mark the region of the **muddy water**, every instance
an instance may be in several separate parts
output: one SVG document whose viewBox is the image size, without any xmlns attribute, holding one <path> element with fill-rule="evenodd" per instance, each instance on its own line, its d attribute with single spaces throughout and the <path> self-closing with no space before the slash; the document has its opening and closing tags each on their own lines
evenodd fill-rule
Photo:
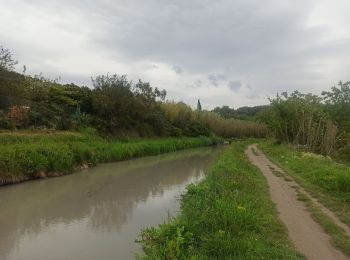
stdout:
<svg viewBox="0 0 350 260">
<path fill-rule="evenodd" d="M 175 216 L 179 209 L 179 203 L 178 199 L 187 184 L 198 182 L 204 177 L 205 171 L 220 152 L 221 148 L 202 148 L 151 157 L 141 158 L 123 162 L 104 164 L 86 171 L 63 177 L 24 183 L 0 188 L 0 260 L 51 260 L 134 259 L 136 253 L 142 253 L 140 246 L 134 242 L 137 238 L 142 228 L 162 223 L 170 216 Z"/>
</svg>

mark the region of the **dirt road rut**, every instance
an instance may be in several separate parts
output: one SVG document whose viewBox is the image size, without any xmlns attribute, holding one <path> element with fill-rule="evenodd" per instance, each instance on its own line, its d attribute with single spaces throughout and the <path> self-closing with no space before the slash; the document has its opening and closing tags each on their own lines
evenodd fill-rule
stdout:
<svg viewBox="0 0 350 260">
<path fill-rule="evenodd" d="M 340 251 L 331 245 L 329 236 L 323 231 L 319 224 L 314 221 L 302 202 L 297 199 L 296 183 L 290 179 L 278 177 L 278 174 L 284 174 L 282 170 L 267 159 L 263 153 L 257 149 L 256 145 L 251 145 L 246 149 L 246 154 L 252 163 L 259 168 L 267 180 L 269 187 L 272 201 L 275 203 L 281 220 L 286 226 L 288 230 L 289 236 L 298 251 L 308 259 L 313 260 L 318 260 L 349 259 Z"/>
</svg>

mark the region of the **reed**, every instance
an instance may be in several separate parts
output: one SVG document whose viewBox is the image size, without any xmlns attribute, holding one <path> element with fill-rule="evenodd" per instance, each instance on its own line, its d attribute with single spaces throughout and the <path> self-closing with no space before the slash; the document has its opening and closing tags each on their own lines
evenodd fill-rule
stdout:
<svg viewBox="0 0 350 260">
<path fill-rule="evenodd" d="M 75 133 L 61 133 L 39 134 L 35 136 L 22 133 L 5 133 L 0 134 L 0 184 L 10 184 L 27 180 L 44 177 L 58 176 L 70 173 L 75 169 L 82 165 L 91 166 L 104 162 L 109 162 L 125 160 L 133 158 L 175 151 L 183 149 L 215 144 L 220 140 L 215 137 L 179 138 L 156 139 L 150 140 L 139 140 L 128 142 L 115 141 L 111 142 L 96 137 L 86 136 Z"/>
<path fill-rule="evenodd" d="M 232 118 L 228 119 L 223 117 L 216 113 L 208 111 L 204 111 L 192 110 L 191 107 L 183 103 L 165 102 L 167 103 L 162 103 L 161 107 L 170 123 L 180 130 L 180 133 L 185 132 L 195 132 L 193 126 L 195 125 L 199 125 L 207 129 L 207 131 L 226 138 L 243 138 L 248 137 L 263 138 L 267 136 L 268 132 L 265 125 L 254 121 L 234 119 Z"/>
</svg>

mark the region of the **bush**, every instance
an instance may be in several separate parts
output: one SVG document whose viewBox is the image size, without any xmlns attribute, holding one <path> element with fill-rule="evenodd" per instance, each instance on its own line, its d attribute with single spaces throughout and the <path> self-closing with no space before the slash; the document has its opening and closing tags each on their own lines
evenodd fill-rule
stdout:
<svg viewBox="0 0 350 260">
<path fill-rule="evenodd" d="M 313 151 L 323 154 L 328 155 L 333 153 L 336 147 L 337 133 L 337 128 L 327 112 L 324 105 L 321 101 L 322 99 L 317 96 L 309 94 L 303 94 L 295 90 L 290 96 L 286 93 L 282 93 L 282 95 L 277 95 L 275 99 L 271 99 L 271 106 L 261 114 L 260 117 L 274 134 L 275 137 L 281 142 L 287 142 L 302 145 Z"/>
</svg>

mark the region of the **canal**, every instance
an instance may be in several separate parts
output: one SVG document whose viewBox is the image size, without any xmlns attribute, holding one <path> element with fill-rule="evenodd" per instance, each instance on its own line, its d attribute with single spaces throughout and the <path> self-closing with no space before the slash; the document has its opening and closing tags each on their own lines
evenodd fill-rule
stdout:
<svg viewBox="0 0 350 260">
<path fill-rule="evenodd" d="M 134 259 L 136 254 L 142 254 L 142 248 L 134 241 L 139 238 L 141 229 L 160 224 L 179 212 L 179 197 L 185 190 L 186 185 L 198 182 L 205 177 L 205 173 L 223 148 L 217 147 L 209 147 L 182 151 L 178 152 L 114 163 L 102 164 L 91 169 L 63 177 L 39 180 L 0 188 L 0 259 L 9 260 L 83 260 Z"/>
</svg>

